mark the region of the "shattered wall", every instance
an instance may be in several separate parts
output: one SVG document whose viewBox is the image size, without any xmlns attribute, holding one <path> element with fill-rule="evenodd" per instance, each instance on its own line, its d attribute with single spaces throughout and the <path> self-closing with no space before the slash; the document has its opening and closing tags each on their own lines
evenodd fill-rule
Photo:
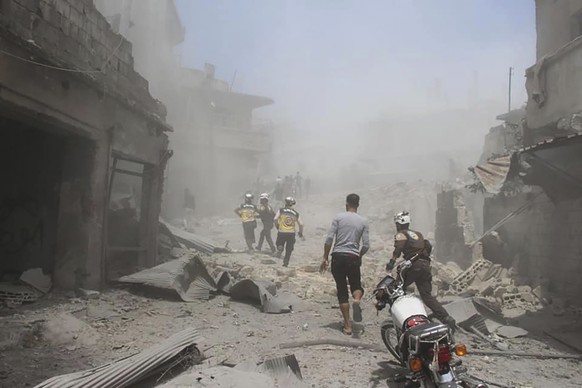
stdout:
<svg viewBox="0 0 582 388">
<path fill-rule="evenodd" d="M 474 228 L 470 214 L 464 203 L 462 190 L 458 189 L 445 188 L 437 195 L 436 227 L 435 236 L 435 255 L 440 262 L 453 261 L 463 268 L 467 268 L 473 261 L 473 250 L 469 244 L 474 240 Z"/>
<path fill-rule="evenodd" d="M 5 0 L 0 3 L 0 46 L 3 51 L 0 72 L 0 116 L 18 123 L 23 136 L 32 136 L 28 129 L 47 133 L 33 136 L 43 139 L 50 133 L 55 136 L 55 140 L 47 140 L 39 155 L 52 149 L 49 145 L 55 142 L 62 146 L 54 161 L 62 160 L 56 169 L 59 179 L 46 189 L 47 199 L 53 191 L 58 198 L 48 210 L 58 221 L 55 238 L 47 231 L 53 255 L 54 267 L 53 277 L 58 286 L 71 287 L 81 284 L 90 288 L 98 288 L 101 284 L 106 241 L 104 237 L 106 205 L 110 155 L 112 151 L 158 166 L 167 145 L 164 107 L 149 94 L 147 81 L 134 71 L 130 44 L 121 36 L 111 31 L 110 26 L 89 0 L 39 0 L 35 1 Z M 50 163 L 43 163 L 29 175 L 32 185 L 42 186 L 42 180 L 54 175 Z M 31 146 L 13 140 L 11 152 L 25 157 L 36 140 L 28 140 Z M 3 182 L 6 188 L 22 186 L 15 176 Z M 14 157 L 11 166 L 20 159 Z M 157 230 L 152 228 L 153 238 Z"/>
</svg>

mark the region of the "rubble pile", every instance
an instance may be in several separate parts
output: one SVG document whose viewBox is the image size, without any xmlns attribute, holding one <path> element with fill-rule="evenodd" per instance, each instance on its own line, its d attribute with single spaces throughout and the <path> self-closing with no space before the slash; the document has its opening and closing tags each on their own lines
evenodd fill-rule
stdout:
<svg viewBox="0 0 582 388">
<path fill-rule="evenodd" d="M 453 263 L 444 264 L 435 262 L 433 266 L 433 273 L 441 295 L 468 297 L 479 296 L 500 308 L 511 309 L 515 308 L 532 311 L 537 311 L 543 306 L 543 299 L 538 289 L 534 290 L 529 285 L 519 285 L 519 280 L 512 269 L 503 268 L 500 264 L 495 264 L 488 260 L 481 258 L 464 271 L 460 271 L 459 267 Z"/>
</svg>

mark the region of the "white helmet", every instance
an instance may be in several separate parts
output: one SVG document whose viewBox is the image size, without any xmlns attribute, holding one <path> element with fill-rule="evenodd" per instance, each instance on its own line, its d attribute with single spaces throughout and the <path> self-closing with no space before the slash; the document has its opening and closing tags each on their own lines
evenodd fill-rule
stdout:
<svg viewBox="0 0 582 388">
<path fill-rule="evenodd" d="M 400 212 L 394 216 L 394 222 L 397 224 L 401 225 L 410 224 L 411 220 L 409 213 L 410 212 L 405 211 L 401 211 L 403 212 Z"/>
<path fill-rule="evenodd" d="M 292 206 L 296 204 L 296 202 L 294 198 L 290 196 L 285 198 L 285 204 L 288 206 Z"/>
<path fill-rule="evenodd" d="M 270 197 L 268 193 L 262 193 L 259 198 L 262 200 L 264 199 L 269 200 Z"/>
</svg>

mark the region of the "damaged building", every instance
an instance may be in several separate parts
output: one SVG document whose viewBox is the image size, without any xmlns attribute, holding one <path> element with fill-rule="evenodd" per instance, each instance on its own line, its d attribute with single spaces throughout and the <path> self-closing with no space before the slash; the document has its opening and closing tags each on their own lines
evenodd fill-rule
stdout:
<svg viewBox="0 0 582 388">
<path fill-rule="evenodd" d="M 0 190 L 0 273 L 4 281 L 30 268 L 41 268 L 60 287 L 98 288 L 105 282 L 137 267 L 150 266 L 156 262 L 157 233 L 164 169 L 169 157 L 167 131 L 172 130 L 165 121 L 165 108 L 149 94 L 147 81 L 134 70 L 131 43 L 112 30 L 108 22 L 97 10 L 91 0 L 5 0 L 0 3 L 0 120 L 2 124 L 2 184 Z"/>
<path fill-rule="evenodd" d="M 233 91 L 227 82 L 214 78 L 214 66 L 207 64 L 205 71 L 185 68 L 181 70 L 182 86 L 180 92 L 182 99 L 182 115 L 171 138 L 176 150 L 176 157 L 171 163 L 167 194 L 173 198 L 167 202 L 182 205 L 184 188 L 188 188 L 196 197 L 197 214 L 208 215 L 229 211 L 240 200 L 245 191 L 253 189 L 261 164 L 271 150 L 272 142 L 271 123 L 266 120 L 257 120 L 253 114 L 255 109 L 272 104 L 272 99 Z M 181 208 L 168 209 L 174 214 L 180 214 Z"/>
<path fill-rule="evenodd" d="M 253 114 L 253 110 L 274 103 L 270 98 L 235 92 L 231 84 L 216 77 L 214 65 L 206 64 L 204 70 L 182 67 L 176 49 L 184 41 L 185 31 L 175 0 L 95 0 L 96 7 L 104 14 L 114 30 L 119 32 L 133 44 L 136 69 L 149 80 L 151 93 L 163 102 L 167 109 L 167 120 L 175 130 L 169 137 L 175 154 L 169 163 L 164 192 L 163 215 L 169 219 L 182 218 L 184 214 L 185 190 L 193 195 L 197 215 L 211 215 L 232 208 L 246 190 L 250 190 L 260 173 L 272 173 L 265 168 L 268 154 L 272 149 L 272 125 L 270 121 L 257 119 Z"/>
<path fill-rule="evenodd" d="M 444 231 L 449 221 L 450 233 L 456 232 L 461 250 L 474 247 L 476 241 L 482 241 L 484 257 L 507 268 L 513 267 L 524 283 L 540 287 L 546 292 L 566 298 L 577 298 L 582 291 L 579 275 L 582 270 L 582 194 L 582 80 L 578 65 L 582 60 L 582 5 L 579 1 L 565 0 L 554 2 L 538 0 L 536 4 L 537 50 L 537 63 L 526 70 L 526 85 L 528 99 L 525 111 L 520 109 L 498 117 L 506 123 L 492 129 L 486 139 L 484 156 L 473 170 L 478 182 L 471 186 L 478 194 L 467 194 L 466 190 L 457 190 L 455 195 L 465 198 L 482 198 L 482 222 L 483 233 L 463 239 L 461 224 L 450 218 L 456 207 L 466 210 L 462 200 L 438 210 L 449 215 L 441 218 L 440 228 Z M 462 254 L 449 258 L 462 262 Z M 437 238 L 446 234 L 439 234 L 439 222 L 437 213 Z M 455 247 L 445 245 L 445 254 Z M 440 195 L 443 199 L 451 194 L 446 192 Z M 462 264 L 469 265 L 469 259 Z"/>
</svg>

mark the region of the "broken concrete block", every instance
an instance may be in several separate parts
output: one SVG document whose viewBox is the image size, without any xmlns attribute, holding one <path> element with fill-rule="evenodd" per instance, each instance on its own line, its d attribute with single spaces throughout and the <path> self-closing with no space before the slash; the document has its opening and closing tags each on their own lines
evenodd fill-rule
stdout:
<svg viewBox="0 0 582 388">
<path fill-rule="evenodd" d="M 535 301 L 535 297 L 529 292 L 523 292 L 521 293 L 523 301 L 527 302 L 528 303 L 534 303 Z"/>
<path fill-rule="evenodd" d="M 526 285 L 522 286 L 518 286 L 518 292 L 523 293 L 531 293 L 532 291 L 531 287 Z"/>
<path fill-rule="evenodd" d="M 495 288 L 495 287 L 497 283 L 495 278 L 491 278 L 481 283 L 478 288 L 478 293 L 484 296 L 488 296 L 493 295 Z"/>
<path fill-rule="evenodd" d="M 250 276 L 254 271 L 254 268 L 250 266 L 245 266 L 239 271 L 239 275 L 246 278 Z"/>
<path fill-rule="evenodd" d="M 502 286 L 495 288 L 493 295 L 497 298 L 503 298 L 503 294 L 504 296 L 507 292 L 507 288 Z"/>
<path fill-rule="evenodd" d="M 289 268 L 283 267 L 277 269 L 277 275 L 283 277 L 287 277 L 287 278 L 296 276 L 296 270 L 293 268 Z"/>
<path fill-rule="evenodd" d="M 310 273 L 314 273 L 319 272 L 319 265 L 311 264 L 312 265 L 308 265 L 300 267 L 299 270 L 303 272 Z"/>
<path fill-rule="evenodd" d="M 275 263 L 277 262 L 272 259 L 262 259 L 261 262 L 261 264 L 268 265 L 277 264 Z"/>
<path fill-rule="evenodd" d="M 35 269 L 30 269 L 22 273 L 20 280 L 34 288 L 44 294 L 50 291 L 52 284 L 51 277 L 44 274 L 41 268 L 33 268 Z"/>
<path fill-rule="evenodd" d="M 79 288 L 78 290 L 77 288 L 77 295 L 82 298 L 89 299 L 98 299 L 100 295 L 100 292 L 98 291 Z"/>
</svg>

